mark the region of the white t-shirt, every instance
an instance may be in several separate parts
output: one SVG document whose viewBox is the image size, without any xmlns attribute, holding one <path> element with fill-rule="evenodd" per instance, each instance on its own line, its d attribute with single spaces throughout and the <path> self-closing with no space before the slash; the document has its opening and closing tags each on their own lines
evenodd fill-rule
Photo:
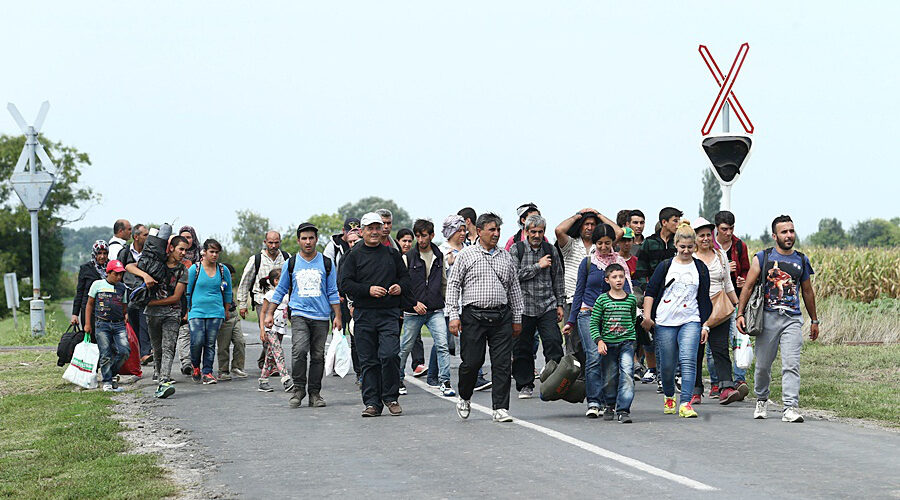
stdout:
<svg viewBox="0 0 900 500">
<path fill-rule="evenodd" d="M 287 319 L 286 310 L 288 306 L 289 299 L 287 294 L 285 294 L 281 302 L 277 307 L 273 315 L 273 327 L 267 330 L 275 333 L 282 334 L 286 333 Z M 265 295 L 264 298 L 271 303 L 275 292 L 275 287 L 271 287 Z"/>
<path fill-rule="evenodd" d="M 585 249 L 582 239 L 580 237 L 576 238 L 569 237 L 567 244 L 561 247 L 561 252 L 564 265 L 564 270 L 565 290 L 567 303 L 572 303 L 574 296 L 577 283 L 579 267 L 584 259 L 588 254 Z M 595 249 L 592 245 L 591 252 Z"/>
<path fill-rule="evenodd" d="M 664 291 L 656 313 L 656 323 L 662 326 L 680 326 L 690 322 L 700 322 L 700 317 L 697 296 L 699 284 L 699 274 L 693 261 L 687 264 L 681 264 L 673 260 L 669 268 L 664 281 L 664 286 L 671 281 L 673 282 Z"/>
<path fill-rule="evenodd" d="M 710 274 L 710 298 L 723 290 L 727 293 L 734 292 L 734 287 L 730 275 L 730 269 L 727 257 L 723 251 L 716 249 L 715 251 L 716 255 L 713 259 L 711 263 L 707 263 L 695 254 L 694 256 L 702 261 L 706 264 Z"/>
</svg>

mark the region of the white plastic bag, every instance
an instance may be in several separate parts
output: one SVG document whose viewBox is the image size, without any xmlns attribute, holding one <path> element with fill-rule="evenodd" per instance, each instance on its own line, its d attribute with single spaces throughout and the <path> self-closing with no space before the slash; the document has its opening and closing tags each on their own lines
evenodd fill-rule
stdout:
<svg viewBox="0 0 900 500">
<path fill-rule="evenodd" d="M 335 356 L 337 345 L 337 340 L 340 333 L 334 330 L 331 341 L 326 352 L 325 359 L 325 363 L 324 372 L 325 376 L 331 376 L 334 372 L 335 360 Z"/>
<path fill-rule="evenodd" d="M 752 338 L 748 335 L 737 332 L 734 338 L 734 352 L 735 362 L 738 368 L 747 369 L 751 366 L 754 356 Z"/>
<path fill-rule="evenodd" d="M 332 346 L 335 346 L 334 365 L 334 372 L 342 378 L 349 373 L 352 368 L 352 363 L 351 350 L 347 338 L 340 331 L 335 331 L 332 340 Z"/>
<path fill-rule="evenodd" d="M 86 333 L 84 341 L 76 346 L 73 352 L 72 360 L 63 375 L 64 379 L 72 383 L 87 389 L 93 389 L 98 386 L 97 377 L 97 373 L 99 361 L 99 349 L 97 345 L 90 343 L 88 335 Z"/>
</svg>

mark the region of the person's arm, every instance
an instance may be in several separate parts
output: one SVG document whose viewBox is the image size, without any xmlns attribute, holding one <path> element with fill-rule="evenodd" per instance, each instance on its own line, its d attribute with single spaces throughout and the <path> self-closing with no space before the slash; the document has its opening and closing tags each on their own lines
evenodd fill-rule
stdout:
<svg viewBox="0 0 900 500">
<path fill-rule="evenodd" d="M 524 309 L 524 299 L 520 284 L 516 272 L 517 268 L 514 262 L 509 261 L 509 278 L 510 286 L 507 292 L 508 296 L 508 301 L 511 307 L 512 317 L 513 336 L 517 338 L 521 331 L 522 316 Z"/>
<path fill-rule="evenodd" d="M 80 319 L 79 316 L 81 312 L 81 307 L 85 300 L 85 294 L 86 292 L 84 284 L 84 269 L 80 267 L 76 284 L 76 292 L 73 301 L 72 315 L 70 323 L 77 325 Z"/>
<path fill-rule="evenodd" d="M 643 314 L 644 318 L 642 322 L 642 327 L 648 331 L 652 328 L 655 322 L 652 318 L 652 309 L 656 297 L 662 295 L 663 282 L 667 271 L 662 264 L 659 264 L 650 279 L 646 288 L 643 306 Z"/>
<path fill-rule="evenodd" d="M 370 296 L 370 286 L 362 283 L 358 281 L 358 272 L 356 260 L 361 251 L 351 251 L 343 257 L 341 284 L 339 288 L 355 299 Z"/>
<path fill-rule="evenodd" d="M 817 316 L 815 297 L 815 293 L 810 280 L 808 279 L 801 282 L 801 291 L 806 309 L 809 316 L 812 321 L 818 321 Z M 810 328 L 810 339 L 814 341 L 819 337 L 819 323 L 811 323 Z"/>
<path fill-rule="evenodd" d="M 744 284 L 747 282 L 748 270 L 750 268 L 749 255 L 749 251 L 747 245 L 742 241 L 739 242 L 742 247 L 741 258 L 740 256 L 741 262 L 740 269 L 741 271 L 738 275 L 736 280 L 739 288 L 743 288 Z"/>
<path fill-rule="evenodd" d="M 140 277 L 147 286 L 147 287 L 151 287 L 156 286 L 157 282 L 151 275 L 146 272 L 139 269 L 136 263 L 131 262 L 125 266 L 126 271 L 139 277 Z"/>
<path fill-rule="evenodd" d="M 555 229 L 556 236 L 558 245 L 561 247 L 565 247 L 569 242 L 570 238 L 567 233 L 577 221 L 582 218 L 581 212 L 579 212 L 562 221 Z M 584 211 L 591 211 L 586 209 Z"/>
<path fill-rule="evenodd" d="M 553 274 L 553 278 L 552 283 L 554 295 L 556 299 L 557 313 L 557 321 L 559 322 L 564 320 L 563 314 L 566 302 L 565 285 L 564 267 L 562 259 L 555 247 L 551 247 L 553 250 L 554 265 L 551 266 L 551 271 Z"/>
<path fill-rule="evenodd" d="M 745 324 L 744 311 L 755 286 L 760 273 L 760 264 L 758 258 L 753 258 L 750 265 L 750 268 L 747 274 L 747 281 L 742 290 L 738 305 L 737 313 L 736 326 L 740 333 L 746 333 L 745 328 Z M 745 285 L 749 283 L 749 287 Z"/>
<path fill-rule="evenodd" d="M 566 327 L 570 325 L 575 325 L 583 300 L 584 291 L 586 287 L 587 280 L 590 269 L 590 257 L 586 257 L 579 266 L 576 283 L 576 287 L 573 298 L 572 306 Z"/>
<path fill-rule="evenodd" d="M 461 285 L 467 272 L 467 262 L 463 252 L 457 255 L 456 262 L 450 271 L 448 278 L 445 305 L 449 313 L 448 315 L 451 322 L 456 321 L 458 322 L 460 317 L 459 303 L 461 291 Z"/>
<path fill-rule="evenodd" d="M 252 290 L 254 277 L 254 271 L 255 255 L 252 255 L 249 259 L 243 270 L 237 291 L 236 301 L 238 305 L 240 316 L 245 317 L 248 311 L 250 291 Z"/>
<path fill-rule="evenodd" d="M 274 316 L 274 311 L 276 308 L 275 303 L 271 303 L 264 297 L 259 314 L 263 314 L 266 319 L 265 323 L 259 325 L 260 331 L 260 339 L 265 347 L 267 341 L 265 333 L 265 328 L 271 328 L 273 325 L 273 323 L 269 321 L 269 316 Z"/>
<path fill-rule="evenodd" d="M 417 302 L 414 296 L 413 296 L 408 268 L 398 251 L 392 254 L 394 260 L 395 270 L 395 283 L 389 289 L 390 295 L 402 295 L 406 302 L 413 304 Z"/>
<path fill-rule="evenodd" d="M 88 333 L 92 333 L 92 317 L 94 305 L 95 300 L 94 297 L 89 297 L 87 300 L 85 316 L 85 321 L 84 330 Z"/>
<path fill-rule="evenodd" d="M 326 279 L 326 292 L 333 314 L 332 328 L 338 330 L 343 330 L 343 319 L 341 314 L 340 297 L 338 292 L 336 272 L 333 270 L 328 275 Z M 331 263 L 335 263 L 333 259 Z M 282 284 L 280 280 L 278 284 Z"/>
<path fill-rule="evenodd" d="M 595 303 L 592 309 L 589 325 L 590 336 L 594 343 L 600 341 L 602 337 L 600 328 L 601 328 L 603 316 L 603 308 L 600 302 L 601 295 Z"/>
<path fill-rule="evenodd" d="M 163 299 L 158 299 L 152 300 L 146 305 L 151 306 L 158 306 L 173 305 L 180 302 L 181 298 L 185 291 L 186 286 L 183 282 L 176 283 L 175 289 L 172 295 Z"/>
</svg>

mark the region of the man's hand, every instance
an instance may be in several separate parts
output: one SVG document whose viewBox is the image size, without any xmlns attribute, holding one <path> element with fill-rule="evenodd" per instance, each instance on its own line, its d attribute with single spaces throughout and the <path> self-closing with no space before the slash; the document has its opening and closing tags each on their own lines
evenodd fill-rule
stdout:
<svg viewBox="0 0 900 500">
<path fill-rule="evenodd" d="M 342 319 L 339 317 L 335 317 L 333 321 L 332 322 L 332 326 L 333 330 L 336 330 L 343 331 L 343 326 Z"/>
<path fill-rule="evenodd" d="M 549 254 L 540 258 L 538 262 L 538 266 L 542 269 L 545 269 L 551 266 L 552 262 L 551 256 Z"/>
<path fill-rule="evenodd" d="M 375 298 L 380 298 L 385 296 L 389 292 L 385 288 L 378 286 L 370 286 L 369 291 L 369 295 Z"/>
<path fill-rule="evenodd" d="M 653 327 L 654 325 L 655 324 L 653 320 L 648 317 L 645 317 L 641 323 L 641 325 L 644 329 L 645 330 L 649 332 Z"/>
<path fill-rule="evenodd" d="M 819 335 L 819 324 L 811 324 L 810 327 L 810 339 L 813 341 L 817 340 L 817 339 Z"/>
<path fill-rule="evenodd" d="M 262 342 L 263 346 L 265 346 L 267 341 L 266 338 L 265 331 L 261 329 L 259 337 L 261 342 Z"/>
<path fill-rule="evenodd" d="M 734 261 L 730 261 L 729 264 L 730 272 L 734 273 L 735 271 L 736 273 L 736 262 Z"/>
<path fill-rule="evenodd" d="M 564 325 L 562 332 L 564 335 L 568 335 L 571 333 L 572 329 L 572 325 L 567 323 L 568 324 Z"/>
<path fill-rule="evenodd" d="M 228 321 L 230 317 L 230 312 L 228 307 L 226 305 L 225 310 L 225 321 Z"/>
<path fill-rule="evenodd" d="M 79 325 L 79 319 L 78 315 L 72 315 L 71 317 L 70 324 L 75 325 Z"/>
<path fill-rule="evenodd" d="M 708 333 L 709 333 L 707 329 L 701 328 L 700 344 L 702 345 L 705 344 L 708 338 Z"/>
<path fill-rule="evenodd" d="M 598 353 L 601 355 L 606 355 L 607 353 L 607 347 L 603 340 L 599 340 L 598 343 Z"/>
<path fill-rule="evenodd" d="M 458 318 L 449 322 L 449 332 L 455 336 L 458 336 L 461 330 L 461 322 Z"/>
<path fill-rule="evenodd" d="M 268 311 L 265 315 L 264 322 L 264 326 L 267 328 L 272 328 L 274 324 L 274 312 L 272 311 Z"/>
<path fill-rule="evenodd" d="M 146 273 L 145 272 L 145 276 L 143 278 L 144 282 L 147 286 L 149 288 L 156 286 L 158 282 L 150 275 Z"/>
<path fill-rule="evenodd" d="M 401 294 L 402 290 L 400 286 L 397 284 L 392 284 L 388 290 L 388 293 L 393 296 L 397 296 Z"/>
<path fill-rule="evenodd" d="M 420 315 L 425 315 L 427 312 L 427 307 L 421 302 L 417 302 L 417 304 L 413 308 L 416 313 Z"/>
<path fill-rule="evenodd" d="M 87 333 L 92 333 L 92 327 L 90 323 L 91 322 L 86 322 L 86 324 L 84 326 L 84 331 Z"/>
<path fill-rule="evenodd" d="M 736 322 L 736 326 L 738 330 L 741 334 L 746 334 L 745 321 L 745 316 L 741 315 L 737 317 Z"/>
<path fill-rule="evenodd" d="M 557 322 L 559 322 L 563 320 L 564 312 L 564 310 L 562 306 L 558 306 L 557 309 Z"/>
<path fill-rule="evenodd" d="M 512 336 L 513 338 L 517 338 L 521 333 L 522 329 L 522 324 L 520 323 L 512 323 Z"/>
<path fill-rule="evenodd" d="M 242 319 L 246 319 L 246 316 L 248 312 L 248 309 L 245 307 L 239 309 L 239 313 Z"/>
<path fill-rule="evenodd" d="M 737 288 L 743 288 L 745 284 L 746 280 L 744 277 L 738 276 L 736 279 L 736 284 Z"/>
</svg>

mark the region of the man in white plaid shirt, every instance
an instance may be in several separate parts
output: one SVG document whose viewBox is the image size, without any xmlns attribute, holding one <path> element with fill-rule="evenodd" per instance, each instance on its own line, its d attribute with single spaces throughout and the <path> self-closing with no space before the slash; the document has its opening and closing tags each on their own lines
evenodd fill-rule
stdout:
<svg viewBox="0 0 900 500">
<path fill-rule="evenodd" d="M 506 251 L 498 247 L 502 218 L 492 213 L 484 213 L 477 218 L 476 227 L 479 234 L 479 243 L 463 249 L 458 255 L 448 278 L 446 302 L 450 320 L 449 327 L 451 333 L 460 337 L 460 353 L 462 361 L 459 368 L 457 413 L 464 419 L 470 415 L 470 399 L 474 389 L 478 371 L 484 363 L 486 343 L 490 350 L 492 381 L 493 422 L 512 422 L 508 411 L 511 373 L 511 353 L 513 338 L 520 334 L 524 303 L 518 277 L 518 267 Z"/>
</svg>

